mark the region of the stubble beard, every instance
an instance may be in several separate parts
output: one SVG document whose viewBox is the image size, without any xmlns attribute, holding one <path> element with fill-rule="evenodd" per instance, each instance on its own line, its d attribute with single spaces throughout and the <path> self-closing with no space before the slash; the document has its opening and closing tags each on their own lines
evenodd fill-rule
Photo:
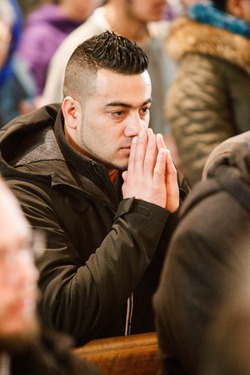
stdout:
<svg viewBox="0 0 250 375">
<path fill-rule="evenodd" d="M 127 170 L 128 164 L 128 159 L 127 162 L 124 162 L 124 165 L 120 165 L 117 163 L 112 162 L 100 157 L 96 154 L 91 153 L 93 154 L 90 157 L 90 158 L 98 163 L 102 164 L 103 165 L 107 168 L 107 170 L 117 169 L 118 170 L 123 171 Z"/>
</svg>

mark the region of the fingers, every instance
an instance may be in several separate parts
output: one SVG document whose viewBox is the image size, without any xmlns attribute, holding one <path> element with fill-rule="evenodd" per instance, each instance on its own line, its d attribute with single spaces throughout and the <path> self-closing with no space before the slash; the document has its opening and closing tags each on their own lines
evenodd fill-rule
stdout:
<svg viewBox="0 0 250 375">
<path fill-rule="evenodd" d="M 174 164 L 169 150 L 167 150 L 166 167 L 166 173 L 165 180 L 166 182 L 167 200 L 166 208 L 171 212 L 175 212 L 179 207 L 180 202 L 179 193 L 179 189 L 177 175 L 177 171 Z"/>
<path fill-rule="evenodd" d="M 157 157 L 156 162 L 154 169 L 154 183 L 157 185 L 164 183 L 165 185 L 165 175 L 167 159 L 168 154 L 168 150 L 164 148 L 160 148 L 162 149 L 159 149 Z"/>
<path fill-rule="evenodd" d="M 144 161 L 146 149 L 147 141 L 147 134 L 145 130 L 140 130 L 137 137 L 134 137 L 132 141 L 129 160 L 128 167 L 128 172 L 136 173 L 142 174 L 143 172 Z"/>
<path fill-rule="evenodd" d="M 127 183 L 127 177 L 128 173 L 129 172 L 125 171 L 122 173 L 122 177 L 125 183 L 126 181 Z"/>
<path fill-rule="evenodd" d="M 157 139 L 151 128 L 146 130 L 141 130 L 138 135 L 138 136 L 134 138 L 132 142 L 132 146 L 130 154 L 129 166 L 130 170 L 132 169 L 138 173 L 143 174 L 145 178 L 152 178 L 154 171 L 158 150 L 157 149 Z M 162 143 L 158 143 L 164 147 L 164 142 L 162 138 Z"/>
<path fill-rule="evenodd" d="M 158 151 L 162 148 L 166 148 L 166 145 L 162 134 L 156 134 L 156 139 Z"/>
<path fill-rule="evenodd" d="M 144 161 L 144 172 L 145 178 L 152 178 L 154 171 L 157 155 L 157 148 L 156 141 L 156 137 L 151 128 L 147 130 L 148 139 L 145 156 Z"/>
<path fill-rule="evenodd" d="M 166 147 L 162 135 L 155 135 L 151 129 L 146 130 L 141 130 L 136 138 L 134 136 L 131 146 L 128 168 L 123 174 L 124 183 L 122 189 L 124 198 L 134 197 L 140 199 L 156 204 L 165 208 L 172 212 L 176 211 L 179 206 L 179 189 L 177 179 L 177 172 L 171 158 L 170 152 Z"/>
</svg>

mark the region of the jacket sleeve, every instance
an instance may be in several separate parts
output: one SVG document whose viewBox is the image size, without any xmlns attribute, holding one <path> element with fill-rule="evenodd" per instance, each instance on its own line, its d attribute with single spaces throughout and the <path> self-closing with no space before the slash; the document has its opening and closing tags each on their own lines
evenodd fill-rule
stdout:
<svg viewBox="0 0 250 375">
<path fill-rule="evenodd" d="M 80 243 L 85 254 L 89 254 L 85 262 L 79 255 L 79 240 L 85 237 L 78 233 L 78 238 L 73 238 L 64 226 L 63 221 L 53 207 L 57 198 L 58 194 L 50 195 L 37 185 L 25 182 L 9 181 L 17 196 L 28 219 L 34 228 L 41 228 L 45 230 L 47 237 L 47 245 L 45 254 L 37 262 L 41 274 L 40 283 L 43 294 L 41 300 L 41 310 L 48 326 L 52 327 L 74 335 L 77 344 L 81 344 L 99 335 L 102 330 L 110 323 L 126 304 L 127 299 L 135 288 L 152 260 L 162 233 L 169 216 L 169 212 L 161 207 L 142 201 L 133 199 L 127 199 L 121 201 L 111 229 L 106 235 L 97 249 L 91 248 L 88 243 Z M 67 217 L 69 225 L 73 219 L 65 204 L 63 216 Z M 96 229 L 96 236 L 99 236 L 101 223 L 93 223 Z M 91 225 L 85 220 L 82 230 L 86 232 Z M 61 203 L 57 202 L 57 206 Z"/>
<path fill-rule="evenodd" d="M 180 63 L 176 78 L 169 90 L 166 100 L 166 115 L 175 139 L 183 170 L 183 172 L 191 186 L 201 179 L 202 171 L 206 160 L 211 151 L 221 142 L 235 134 L 234 113 L 228 86 L 225 78 L 226 64 L 215 59 L 195 54 L 190 54 L 183 57 Z"/>
</svg>

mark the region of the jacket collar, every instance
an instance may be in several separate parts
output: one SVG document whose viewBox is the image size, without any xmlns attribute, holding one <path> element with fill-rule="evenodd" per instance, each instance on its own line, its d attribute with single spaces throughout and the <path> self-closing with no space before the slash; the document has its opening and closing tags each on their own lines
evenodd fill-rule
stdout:
<svg viewBox="0 0 250 375">
<path fill-rule="evenodd" d="M 107 170 L 105 166 L 90 159 L 85 157 L 72 148 L 65 138 L 63 128 L 63 117 L 60 105 L 44 107 L 28 115 L 20 117 L 14 120 L 1 131 L 0 140 L 0 172 L 7 176 L 14 176 L 27 179 L 43 181 L 50 179 L 52 187 L 59 184 L 68 185 L 82 191 L 106 202 L 117 201 L 122 181 L 120 175 L 117 180 L 117 184 L 115 188 L 110 181 Z"/>
</svg>

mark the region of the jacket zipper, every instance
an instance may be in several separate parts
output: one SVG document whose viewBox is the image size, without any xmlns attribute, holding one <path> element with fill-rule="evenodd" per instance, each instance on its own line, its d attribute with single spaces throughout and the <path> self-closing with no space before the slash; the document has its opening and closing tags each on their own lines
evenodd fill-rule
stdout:
<svg viewBox="0 0 250 375">
<path fill-rule="evenodd" d="M 130 335 L 131 333 L 132 322 L 133 310 L 133 305 L 134 301 L 133 298 L 133 294 L 132 292 L 130 296 L 127 300 L 127 311 L 126 315 L 125 330 L 125 336 Z"/>
</svg>

